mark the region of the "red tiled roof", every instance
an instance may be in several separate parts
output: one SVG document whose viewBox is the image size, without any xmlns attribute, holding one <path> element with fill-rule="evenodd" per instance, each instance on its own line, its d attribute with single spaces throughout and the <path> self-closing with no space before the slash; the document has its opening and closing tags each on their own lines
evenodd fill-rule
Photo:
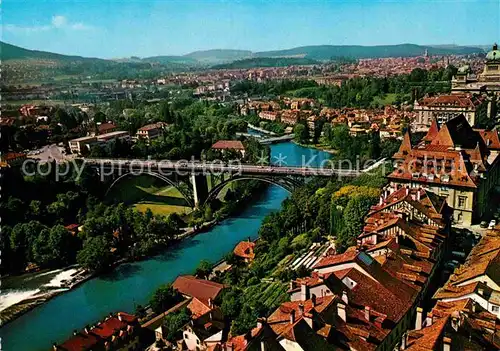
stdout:
<svg viewBox="0 0 500 351">
<path fill-rule="evenodd" d="M 116 129 L 118 127 L 113 123 L 103 123 L 99 125 L 98 126 L 98 132 L 99 134 L 103 134 L 107 133 L 112 130 Z"/>
<path fill-rule="evenodd" d="M 245 150 L 245 148 L 242 143 L 241 141 L 235 140 L 219 140 L 214 144 L 212 145 L 212 149 L 228 149 L 241 150 Z"/>
<path fill-rule="evenodd" d="M 156 129 L 160 129 L 166 126 L 166 123 L 162 122 L 158 122 L 158 123 L 149 124 L 142 127 L 137 130 L 142 131 L 147 131 Z"/>
<path fill-rule="evenodd" d="M 184 276 L 180 276 L 175 280 L 173 284 L 173 288 L 179 291 L 181 294 L 196 298 L 208 306 L 208 301 L 210 298 L 213 302 L 225 287 L 224 285 L 207 280 L 197 278 L 193 276 L 186 275 Z"/>
<path fill-rule="evenodd" d="M 255 246 L 254 242 L 247 241 L 243 241 L 239 243 L 238 243 L 233 252 L 236 256 L 241 258 L 248 259 L 254 259 L 255 255 L 253 251 Z"/>
<path fill-rule="evenodd" d="M 57 346 L 57 350 L 68 351 L 88 351 L 102 348 L 105 342 L 109 341 L 113 335 L 118 335 L 119 331 L 128 331 L 130 327 L 137 323 L 137 317 L 123 312 L 119 312 L 115 315 L 108 318 L 94 326 L 83 331 L 77 333 L 62 344 Z"/>
</svg>

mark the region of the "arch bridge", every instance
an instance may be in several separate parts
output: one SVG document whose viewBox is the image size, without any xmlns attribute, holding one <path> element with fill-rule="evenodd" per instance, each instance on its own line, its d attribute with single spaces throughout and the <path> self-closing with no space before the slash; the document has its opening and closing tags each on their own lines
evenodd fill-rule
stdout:
<svg viewBox="0 0 500 351">
<path fill-rule="evenodd" d="M 246 180 L 257 180 L 278 186 L 290 192 L 305 183 L 307 179 L 315 176 L 326 177 L 357 177 L 362 171 L 328 168 L 277 166 L 273 165 L 229 164 L 224 164 L 220 162 L 176 161 L 132 160 L 104 159 L 85 159 L 85 165 L 96 169 L 103 181 L 111 180 L 108 192 L 124 178 L 136 175 L 148 175 L 158 178 L 176 188 L 186 200 L 190 206 L 196 207 L 214 199 L 225 186 L 235 181 Z"/>
</svg>

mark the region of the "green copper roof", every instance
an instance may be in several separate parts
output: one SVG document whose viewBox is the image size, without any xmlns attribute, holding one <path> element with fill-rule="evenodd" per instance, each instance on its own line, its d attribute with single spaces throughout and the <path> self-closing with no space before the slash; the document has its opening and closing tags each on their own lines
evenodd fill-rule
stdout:
<svg viewBox="0 0 500 351">
<path fill-rule="evenodd" d="M 486 56 L 486 60 L 491 61 L 500 61 L 500 50 L 498 50 L 498 48 L 497 44 L 494 44 L 492 50 L 488 52 Z"/>
</svg>

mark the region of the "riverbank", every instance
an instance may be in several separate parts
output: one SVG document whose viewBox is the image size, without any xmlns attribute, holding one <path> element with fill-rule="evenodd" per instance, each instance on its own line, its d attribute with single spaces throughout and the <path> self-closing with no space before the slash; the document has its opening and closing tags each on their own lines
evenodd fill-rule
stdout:
<svg viewBox="0 0 500 351">
<path fill-rule="evenodd" d="M 0 312 L 0 327 L 4 326 L 15 319 L 55 297 L 69 291 L 86 281 L 97 276 L 99 274 L 86 272 L 84 269 L 82 269 L 69 276 L 72 280 L 66 283 L 63 280 L 59 289 L 54 286 L 54 290 L 49 290 L 46 292 L 42 292 L 33 296 L 29 296 L 9 306 Z M 243 211 L 250 203 L 249 201 L 258 199 L 262 193 L 260 192 L 255 192 L 248 196 L 228 204 L 230 209 L 228 213 L 223 215 L 218 218 L 203 223 L 196 227 L 185 228 L 183 232 L 177 235 L 174 240 L 178 242 L 190 237 L 194 237 L 198 234 L 208 231 L 222 221 L 237 215 Z M 132 258 L 121 258 L 114 262 L 110 268 L 111 271 L 123 264 L 135 262 L 150 259 L 154 256 L 148 256 Z M 168 247 L 161 251 L 169 250 Z M 241 204 L 247 204 L 243 206 L 238 206 Z M 68 267 L 63 270 L 72 268 Z"/>
<path fill-rule="evenodd" d="M 332 155 L 338 154 L 337 153 L 337 151 L 328 146 L 321 144 L 303 144 L 298 142 L 294 140 L 291 141 L 291 142 L 299 146 L 306 148 L 313 149 L 331 154 Z"/>
<path fill-rule="evenodd" d="M 60 274 L 53 279 L 49 284 L 43 285 L 47 288 L 45 292 L 37 288 L 38 293 L 26 297 L 17 302 L 12 304 L 0 311 L 0 328 L 38 306 L 63 293 L 71 290 L 90 279 L 95 275 L 81 268 L 75 268 L 75 265 L 62 269 Z"/>
</svg>

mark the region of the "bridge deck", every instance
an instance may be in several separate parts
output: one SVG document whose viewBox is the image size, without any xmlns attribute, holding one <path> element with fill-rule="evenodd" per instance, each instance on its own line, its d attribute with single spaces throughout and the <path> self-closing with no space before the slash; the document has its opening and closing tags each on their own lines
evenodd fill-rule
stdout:
<svg viewBox="0 0 500 351">
<path fill-rule="evenodd" d="M 143 171 L 164 173 L 165 172 L 192 173 L 233 173 L 263 175 L 288 175 L 305 177 L 316 176 L 321 176 L 328 177 L 337 176 L 354 177 L 359 175 L 364 172 L 361 170 L 309 167 L 280 166 L 272 165 L 232 164 L 225 164 L 218 162 L 207 162 L 193 161 L 187 162 L 162 160 L 164 161 L 146 160 L 129 160 L 107 159 L 89 159 L 85 159 L 85 164 L 110 171 L 114 169 L 117 171 Z"/>
</svg>

